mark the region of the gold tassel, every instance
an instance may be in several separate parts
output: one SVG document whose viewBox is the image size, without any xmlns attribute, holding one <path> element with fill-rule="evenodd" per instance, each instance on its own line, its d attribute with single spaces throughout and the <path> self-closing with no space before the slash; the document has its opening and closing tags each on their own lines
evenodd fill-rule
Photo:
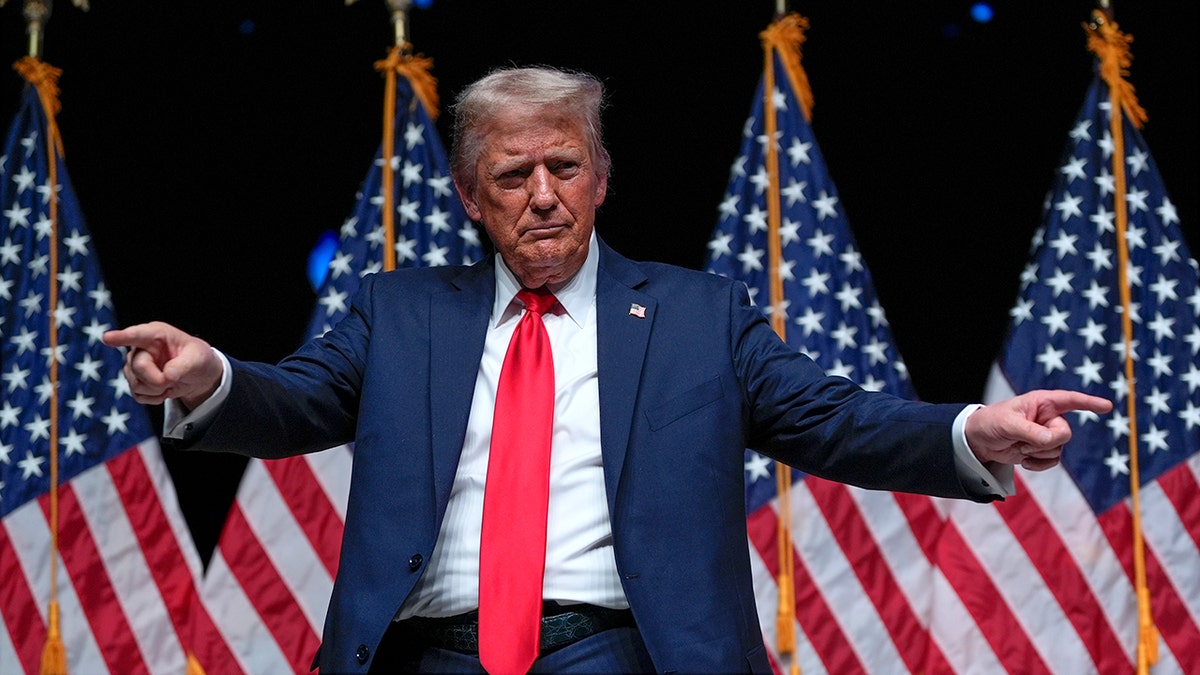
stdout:
<svg viewBox="0 0 1200 675">
<path fill-rule="evenodd" d="M 383 198 L 381 221 L 384 236 L 383 257 L 383 271 L 393 271 L 396 266 L 394 213 L 394 172 L 392 164 L 395 134 L 396 75 L 404 76 L 412 87 L 417 100 L 421 102 L 430 118 L 436 120 L 438 109 L 438 100 L 436 88 L 436 80 L 431 73 L 432 59 L 411 54 L 411 45 L 404 43 L 391 47 L 387 58 L 376 62 L 374 67 L 385 75 L 385 94 L 382 142 L 382 177 L 381 194 Z"/>
<path fill-rule="evenodd" d="M 50 134 L 53 138 L 54 147 L 60 155 L 64 154 L 61 138 L 57 131 L 56 116 L 62 107 L 58 97 L 60 93 L 57 82 L 62 73 L 61 69 L 52 66 L 34 57 L 28 56 L 17 61 L 13 67 L 24 79 L 36 88 L 46 113 Z"/>
<path fill-rule="evenodd" d="M 185 675 L 206 675 L 206 671 L 193 653 L 189 651 L 187 661 Z"/>
<path fill-rule="evenodd" d="M 764 49 L 778 51 L 794 93 L 801 104 L 806 120 L 811 121 L 811 113 L 814 103 L 814 99 L 806 72 L 801 65 L 802 53 L 801 48 L 806 39 L 805 32 L 809 26 L 808 19 L 796 13 L 789 13 L 778 18 L 760 34 Z"/>
<path fill-rule="evenodd" d="M 420 100 L 432 121 L 437 119 L 439 102 L 436 79 L 432 74 L 432 58 L 411 54 L 411 45 L 406 44 L 391 48 L 388 57 L 375 63 L 375 68 L 381 72 L 392 71 L 404 76 L 410 83 L 416 96 Z"/>
<path fill-rule="evenodd" d="M 66 649 L 62 639 L 60 624 L 60 613 L 57 597 L 58 522 L 58 487 L 59 481 L 58 450 L 58 380 L 57 359 L 50 359 L 50 380 L 52 384 L 49 404 L 50 410 L 50 430 L 49 434 L 50 464 L 49 518 L 51 531 L 49 622 L 46 640 L 43 649 L 40 671 L 41 675 L 67 675 Z M 47 121 L 48 178 L 51 186 L 57 185 L 57 158 L 64 154 L 55 116 L 60 111 L 58 80 L 62 71 L 31 56 L 19 60 L 13 67 L 37 90 Z M 58 288 L 56 283 L 58 266 L 57 255 L 57 199 L 52 190 L 49 209 L 51 228 L 49 291 L 48 307 L 57 307 Z M 57 348 L 58 332 L 55 318 L 49 317 L 50 352 L 54 353 Z"/>
<path fill-rule="evenodd" d="M 49 624 L 46 641 L 43 650 L 40 671 L 40 675 L 68 675 L 65 646 L 62 640 L 60 628 L 59 606 L 57 600 L 52 600 L 49 605 Z"/>
<path fill-rule="evenodd" d="M 795 605 L 794 569 L 792 563 L 792 551 L 790 509 L 791 500 L 790 491 L 790 467 L 777 462 L 776 469 L 778 506 L 779 510 L 778 520 L 777 541 L 779 568 L 777 583 L 779 598 L 777 610 L 776 643 L 777 650 L 780 655 L 794 655 L 796 642 L 795 633 Z"/>
<path fill-rule="evenodd" d="M 1137 129 L 1147 120 L 1147 114 L 1138 103 L 1132 85 L 1125 79 L 1132 61 L 1129 45 L 1134 38 L 1123 33 L 1108 14 L 1094 9 L 1091 23 L 1084 26 L 1088 33 L 1088 47 L 1100 61 L 1100 75 L 1109 87 L 1111 107 L 1109 132 L 1113 139 L 1113 161 L 1115 227 L 1117 236 L 1118 270 L 1122 308 L 1122 328 L 1126 346 L 1132 345 L 1131 289 L 1128 277 L 1128 246 L 1126 242 L 1127 212 L 1125 201 L 1125 183 L 1123 113 Z M 1157 662 L 1159 636 L 1151 613 L 1141 521 L 1140 494 L 1140 474 L 1138 456 L 1136 398 L 1132 348 L 1125 349 L 1125 375 L 1128 383 L 1127 406 L 1129 428 L 1130 476 L 1134 579 L 1138 614 L 1136 668 L 1137 675 L 1148 675 L 1150 666 Z"/>
<path fill-rule="evenodd" d="M 779 128 L 772 96 L 776 88 L 774 58 L 777 54 L 783 65 L 792 90 L 800 102 L 806 119 L 810 119 L 813 100 L 807 76 L 800 63 L 804 31 L 808 26 L 808 20 L 794 13 L 779 17 L 760 35 L 764 52 L 764 121 L 766 138 L 773 138 Z M 779 601 L 777 609 L 776 646 L 781 658 L 790 658 L 790 674 L 800 674 L 796 645 L 795 577 L 791 531 L 790 505 L 791 468 L 781 463 L 776 463 L 778 515 L 777 544 L 779 560 L 777 579 Z M 767 143 L 766 166 L 769 178 L 767 199 L 768 219 L 768 261 L 772 327 L 781 339 L 786 339 L 786 323 L 783 310 L 783 286 L 779 271 L 782 259 L 780 186 L 777 149 L 773 143 Z"/>
<path fill-rule="evenodd" d="M 1110 90 L 1110 100 L 1119 105 L 1131 123 L 1139 130 L 1148 119 L 1146 112 L 1138 103 L 1133 85 L 1124 78 L 1129 75 L 1129 68 L 1132 62 L 1130 47 L 1134 37 L 1121 32 L 1116 22 L 1100 10 L 1093 10 L 1091 25 L 1085 23 L 1085 29 L 1088 34 L 1087 48 L 1094 53 L 1100 61 L 1100 73 Z"/>
<path fill-rule="evenodd" d="M 1145 675 L 1148 671 L 1150 666 L 1156 664 L 1159 659 L 1158 649 L 1159 635 L 1151 614 L 1149 590 L 1145 583 L 1138 589 L 1139 611 L 1138 656 L 1138 669 L 1139 675 Z"/>
</svg>

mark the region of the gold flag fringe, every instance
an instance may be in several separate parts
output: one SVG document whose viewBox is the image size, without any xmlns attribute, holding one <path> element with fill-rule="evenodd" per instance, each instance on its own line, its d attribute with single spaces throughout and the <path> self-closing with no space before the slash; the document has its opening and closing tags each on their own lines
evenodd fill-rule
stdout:
<svg viewBox="0 0 1200 675">
<path fill-rule="evenodd" d="M 40 675 L 68 675 L 66 652 L 61 633 L 59 604 L 57 598 L 57 562 L 59 553 L 58 530 L 59 524 L 58 505 L 59 464 L 58 459 L 58 362 L 57 358 L 58 334 L 55 315 L 52 311 L 48 313 L 49 327 L 49 376 L 51 384 L 49 402 L 50 419 L 49 444 L 50 469 L 49 518 L 51 541 L 48 627 L 40 667 Z M 58 230 L 57 162 L 63 151 L 55 116 L 60 109 L 58 79 L 63 72 L 33 57 L 24 57 L 13 66 L 38 93 L 47 121 L 48 180 L 50 185 L 48 193 L 50 226 L 48 307 L 52 309 L 58 305 Z"/>
<path fill-rule="evenodd" d="M 1151 665 L 1157 662 L 1159 636 L 1150 610 L 1150 594 L 1147 580 L 1144 543 L 1141 523 L 1139 454 L 1136 411 L 1131 300 L 1131 289 L 1128 277 L 1129 251 L 1126 235 L 1127 223 L 1125 156 L 1122 111 L 1137 129 L 1148 119 L 1146 113 L 1137 102 L 1133 86 L 1125 79 L 1133 59 L 1129 47 L 1133 38 L 1121 32 L 1108 13 L 1094 9 L 1091 23 L 1085 25 L 1088 35 L 1088 47 L 1100 60 L 1100 75 L 1109 87 L 1110 96 L 1109 133 L 1113 140 L 1112 169 L 1114 180 L 1114 207 L 1117 242 L 1119 289 L 1123 311 L 1121 316 L 1125 351 L 1125 373 L 1128 389 L 1126 396 L 1129 427 L 1128 441 L 1129 445 L 1134 578 L 1138 615 L 1138 633 L 1136 667 L 1138 675 L 1147 675 Z"/>
<path fill-rule="evenodd" d="M 381 191 L 383 202 L 381 217 L 384 237 L 383 258 L 383 271 L 393 271 L 396 266 L 394 212 L 395 205 L 393 164 L 395 132 L 396 75 L 407 78 L 417 98 L 410 105 L 420 101 L 431 120 L 436 120 L 439 104 L 435 79 L 431 72 L 432 59 L 411 53 L 411 44 L 403 43 L 391 47 L 387 58 L 376 62 L 374 67 L 385 75 L 385 84 L 383 132 L 381 157 L 382 165 L 382 180 Z"/>
</svg>

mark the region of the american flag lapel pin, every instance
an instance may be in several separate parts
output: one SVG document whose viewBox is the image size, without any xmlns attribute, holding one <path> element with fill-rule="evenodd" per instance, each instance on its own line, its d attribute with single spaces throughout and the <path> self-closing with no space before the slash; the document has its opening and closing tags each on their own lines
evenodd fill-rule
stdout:
<svg viewBox="0 0 1200 675">
<path fill-rule="evenodd" d="M 646 307 L 636 303 L 632 303 L 629 312 L 630 315 L 639 318 L 644 319 L 646 316 Z"/>
</svg>

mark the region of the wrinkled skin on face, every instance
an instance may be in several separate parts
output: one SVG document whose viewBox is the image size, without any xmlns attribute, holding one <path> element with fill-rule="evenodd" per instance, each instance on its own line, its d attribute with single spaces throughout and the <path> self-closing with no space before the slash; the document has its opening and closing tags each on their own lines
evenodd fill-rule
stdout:
<svg viewBox="0 0 1200 675">
<path fill-rule="evenodd" d="M 475 167 L 473 185 L 457 185 L 469 217 L 482 223 L 498 252 L 525 288 L 538 288 L 547 283 L 564 282 L 576 273 L 585 260 L 597 210 L 606 197 L 607 175 L 594 167 L 582 121 L 553 115 L 542 108 L 515 108 L 491 120 L 484 130 L 484 143 Z"/>
</svg>

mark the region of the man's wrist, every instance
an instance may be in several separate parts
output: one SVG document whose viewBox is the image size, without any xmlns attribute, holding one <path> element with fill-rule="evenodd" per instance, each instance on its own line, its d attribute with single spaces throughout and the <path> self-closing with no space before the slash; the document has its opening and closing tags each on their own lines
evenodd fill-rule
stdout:
<svg viewBox="0 0 1200 675">
<path fill-rule="evenodd" d="M 164 407 L 164 438 L 184 439 L 196 434 L 210 423 L 229 394 L 232 378 L 230 362 L 221 351 L 212 348 L 220 363 L 222 370 L 217 386 L 205 397 L 168 399 Z"/>
<path fill-rule="evenodd" d="M 979 404 L 972 404 L 964 408 L 955 419 L 952 428 L 952 438 L 955 454 L 955 464 L 960 479 L 972 495 L 1001 498 L 1015 494 L 1015 486 L 1012 467 L 991 462 L 984 463 L 976 454 L 967 441 L 965 430 L 968 418 L 974 413 L 986 406 Z"/>
</svg>

